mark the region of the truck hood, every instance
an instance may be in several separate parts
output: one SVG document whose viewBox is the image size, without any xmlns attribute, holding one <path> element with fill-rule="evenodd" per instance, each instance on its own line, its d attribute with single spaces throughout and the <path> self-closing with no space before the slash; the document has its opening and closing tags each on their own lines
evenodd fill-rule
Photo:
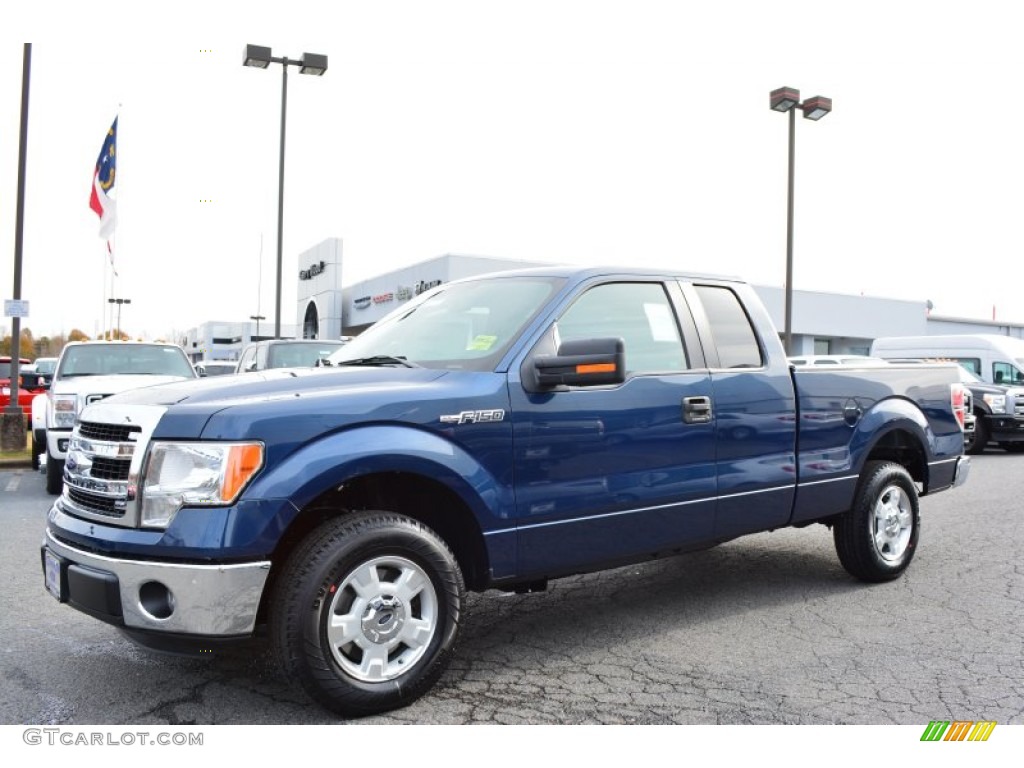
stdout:
<svg viewBox="0 0 1024 768">
<path fill-rule="evenodd" d="M 111 402 L 127 404 L 179 405 L 184 404 L 191 406 L 210 405 L 216 408 L 307 395 L 336 392 L 340 389 L 366 392 L 414 386 L 432 381 L 444 375 L 446 371 L 422 368 L 362 367 L 318 368 L 272 369 L 261 372 L 187 380 L 120 394 Z"/>
<path fill-rule="evenodd" d="M 507 408 L 507 381 L 504 374 L 441 370 L 424 368 L 346 367 L 336 368 L 275 369 L 262 372 L 201 379 L 124 392 L 87 407 L 82 421 L 118 421 L 138 406 L 155 406 L 163 411 L 153 437 L 170 439 L 261 439 L 283 450 L 356 423 L 397 423 L 439 426 L 442 414 L 460 414 L 463 410 Z"/>
<path fill-rule="evenodd" d="M 75 376 L 53 382 L 50 392 L 55 395 L 75 395 L 94 394 L 111 395 L 138 388 L 143 388 L 175 382 L 188 382 L 193 380 L 176 376 L 158 375 L 148 375 L 121 374 L 101 376 Z"/>
</svg>

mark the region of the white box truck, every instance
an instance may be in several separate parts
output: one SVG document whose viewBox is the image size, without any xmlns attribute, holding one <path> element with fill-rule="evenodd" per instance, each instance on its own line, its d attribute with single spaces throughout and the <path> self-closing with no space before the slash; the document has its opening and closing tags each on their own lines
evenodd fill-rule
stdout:
<svg viewBox="0 0 1024 768">
<path fill-rule="evenodd" d="M 886 337 L 876 339 L 871 346 L 870 355 L 889 360 L 913 359 L 944 360 L 956 361 L 988 383 L 1009 386 L 1024 385 L 1024 339 L 995 334 L 965 334 L 953 335 Z"/>
</svg>

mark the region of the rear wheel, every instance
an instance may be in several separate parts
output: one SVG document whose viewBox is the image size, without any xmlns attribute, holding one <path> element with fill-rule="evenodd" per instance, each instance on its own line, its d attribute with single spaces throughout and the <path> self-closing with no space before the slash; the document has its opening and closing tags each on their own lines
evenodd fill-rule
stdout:
<svg viewBox="0 0 1024 768">
<path fill-rule="evenodd" d="M 411 518 L 386 512 L 374 512 L 330 520 L 309 534 L 289 558 L 272 591 L 270 609 L 270 629 L 277 657 L 286 675 L 300 684 L 312 698 L 343 716 L 363 716 L 407 705 L 426 692 L 444 672 L 453 651 L 465 599 L 463 577 L 452 552 L 434 532 Z"/>
<path fill-rule="evenodd" d="M 917 488 L 906 469 L 901 465 L 889 462 L 869 462 L 863 471 L 851 509 L 841 516 L 833 528 L 835 546 L 842 565 L 853 576 L 866 582 L 884 582 L 898 577 L 911 563 L 919 537 L 920 521 Z"/>
</svg>

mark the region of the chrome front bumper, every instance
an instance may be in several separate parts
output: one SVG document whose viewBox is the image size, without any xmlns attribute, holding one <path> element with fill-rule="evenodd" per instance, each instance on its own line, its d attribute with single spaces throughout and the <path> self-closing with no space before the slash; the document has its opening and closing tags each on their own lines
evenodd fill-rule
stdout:
<svg viewBox="0 0 1024 768">
<path fill-rule="evenodd" d="M 270 568 L 270 561 L 225 565 L 204 565 L 139 561 L 101 556 L 75 548 L 59 541 L 47 529 L 43 544 L 44 549 L 60 558 L 63 587 L 60 599 L 85 612 L 113 623 L 121 623 L 129 629 L 203 636 L 238 636 L 252 633 L 262 593 Z M 100 594 L 116 590 L 113 596 Z"/>
</svg>

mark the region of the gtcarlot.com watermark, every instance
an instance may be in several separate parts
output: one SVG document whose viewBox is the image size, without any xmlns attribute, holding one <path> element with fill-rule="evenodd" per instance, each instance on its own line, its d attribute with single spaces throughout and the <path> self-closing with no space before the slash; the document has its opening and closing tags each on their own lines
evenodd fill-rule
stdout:
<svg viewBox="0 0 1024 768">
<path fill-rule="evenodd" d="M 21 735 L 24 743 L 29 745 L 64 746 L 203 746 L 204 733 L 200 732 L 130 731 L 117 732 L 105 731 L 93 731 L 63 728 L 26 728 Z"/>
</svg>

